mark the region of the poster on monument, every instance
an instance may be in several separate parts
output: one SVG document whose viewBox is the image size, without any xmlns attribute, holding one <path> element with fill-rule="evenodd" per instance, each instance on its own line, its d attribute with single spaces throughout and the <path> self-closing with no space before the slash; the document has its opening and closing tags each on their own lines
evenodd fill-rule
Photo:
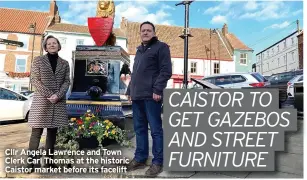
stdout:
<svg viewBox="0 0 307 180">
<path fill-rule="evenodd" d="M 87 59 L 86 62 L 86 76 L 108 76 L 108 62 L 107 60 L 93 59 Z"/>
</svg>

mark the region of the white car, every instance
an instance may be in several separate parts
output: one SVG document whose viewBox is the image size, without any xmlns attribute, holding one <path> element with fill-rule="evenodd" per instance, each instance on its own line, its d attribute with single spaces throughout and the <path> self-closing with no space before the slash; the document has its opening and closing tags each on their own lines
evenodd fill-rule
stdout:
<svg viewBox="0 0 307 180">
<path fill-rule="evenodd" d="M 203 80 L 207 81 L 217 86 L 219 86 L 225 88 L 234 88 L 253 87 L 264 87 L 267 81 L 262 75 L 256 72 L 252 72 L 250 73 L 238 73 L 222 74 L 218 74 L 210 76 L 204 77 Z"/>
<path fill-rule="evenodd" d="M 28 116 L 30 108 L 32 103 L 32 99 L 31 97 L 27 97 L 23 95 L 10 90 L 6 88 L 0 87 L 0 121 L 15 120 L 23 120 L 27 121 Z"/>
<path fill-rule="evenodd" d="M 303 82 L 303 75 L 298 75 L 296 76 L 290 80 L 287 84 L 287 91 L 288 97 L 294 97 L 294 83 L 301 82 Z"/>
</svg>

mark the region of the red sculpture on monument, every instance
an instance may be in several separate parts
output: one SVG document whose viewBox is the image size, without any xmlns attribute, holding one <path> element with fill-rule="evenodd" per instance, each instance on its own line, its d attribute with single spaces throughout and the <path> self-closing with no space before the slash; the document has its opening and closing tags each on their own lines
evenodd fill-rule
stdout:
<svg viewBox="0 0 307 180">
<path fill-rule="evenodd" d="M 89 31 L 96 44 L 96 46 L 114 46 L 116 41 L 116 38 L 113 32 L 112 33 L 114 22 L 115 10 L 115 6 L 113 1 L 111 0 L 99 0 L 97 5 L 96 16 L 97 17 L 89 17 L 88 20 L 88 25 Z"/>
</svg>

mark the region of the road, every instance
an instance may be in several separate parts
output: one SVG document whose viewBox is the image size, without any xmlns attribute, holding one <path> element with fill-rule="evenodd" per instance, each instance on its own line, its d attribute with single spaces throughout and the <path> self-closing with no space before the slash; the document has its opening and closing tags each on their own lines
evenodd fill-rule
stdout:
<svg viewBox="0 0 307 180">
<path fill-rule="evenodd" d="M 193 172 L 163 172 L 157 177 L 162 178 L 229 178 L 233 177 L 242 178 L 303 178 L 303 117 L 301 116 L 298 120 L 298 131 L 296 132 L 286 133 L 285 137 L 286 145 L 284 152 L 276 152 L 276 172 Z M 24 177 L 28 178 L 51 177 L 51 175 L 33 174 L 8 174 L 4 173 L 4 149 L 11 148 L 27 148 L 31 130 L 26 123 L 15 122 L 13 123 L 1 123 L 0 128 L 1 143 L 0 146 L 0 177 Z M 145 172 L 145 169 L 122 174 L 86 174 L 78 175 L 78 177 L 97 178 L 97 177 L 104 178 L 117 178 L 126 177 L 141 178 Z M 108 149 L 121 149 L 125 157 L 133 158 L 134 149 L 125 148 L 115 145 L 109 145 Z M 52 178 L 59 178 L 74 177 L 74 174 L 52 174 Z M 41 145 L 44 145 L 44 139 L 43 137 Z M 292 104 L 287 104 L 283 107 L 286 107 Z M 133 141 L 135 144 L 135 139 Z"/>
</svg>

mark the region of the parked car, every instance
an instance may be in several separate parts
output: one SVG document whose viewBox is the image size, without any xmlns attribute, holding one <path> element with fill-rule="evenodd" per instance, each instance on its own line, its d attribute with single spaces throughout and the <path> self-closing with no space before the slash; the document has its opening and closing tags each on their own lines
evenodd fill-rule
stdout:
<svg viewBox="0 0 307 180">
<path fill-rule="evenodd" d="M 268 80 L 271 76 L 263 76 L 264 78 Z"/>
<path fill-rule="evenodd" d="M 294 97 L 294 84 L 298 82 L 303 82 L 303 75 L 299 75 L 297 76 L 296 76 L 290 80 L 287 84 L 287 93 L 288 97 Z"/>
<path fill-rule="evenodd" d="M 282 86 L 287 86 L 287 83 L 293 78 L 298 75 L 303 75 L 303 70 L 295 70 L 297 71 L 292 71 L 280 73 L 274 74 L 270 77 L 268 81 L 269 81 L 268 86 L 277 86 L 275 87 Z"/>
<path fill-rule="evenodd" d="M 27 121 L 28 116 L 31 104 L 32 104 L 32 98 L 23 95 L 19 93 L 17 93 L 6 88 L 0 87 L 0 121 L 13 120 L 23 120 Z"/>
<path fill-rule="evenodd" d="M 265 86 L 267 88 L 278 88 L 279 90 L 280 102 L 284 102 L 288 99 L 288 95 L 287 91 L 288 87 L 287 83 L 293 78 L 298 75 L 303 75 L 303 70 L 298 70 L 294 71 L 284 72 L 281 73 L 273 74 L 269 79 Z"/>
<path fill-rule="evenodd" d="M 219 86 L 225 88 L 235 88 L 254 87 L 263 87 L 267 81 L 260 73 L 256 72 L 253 72 L 249 73 L 238 73 L 222 74 L 218 74 L 211 76 L 209 76 L 202 79 L 206 81 L 207 81 L 217 86 Z"/>
</svg>

